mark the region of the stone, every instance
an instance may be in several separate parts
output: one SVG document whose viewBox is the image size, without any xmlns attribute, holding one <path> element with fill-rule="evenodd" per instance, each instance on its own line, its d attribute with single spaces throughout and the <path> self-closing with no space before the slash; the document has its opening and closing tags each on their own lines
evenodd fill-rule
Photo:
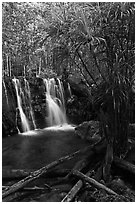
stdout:
<svg viewBox="0 0 137 204">
<path fill-rule="evenodd" d="M 82 123 L 75 128 L 75 134 L 81 138 L 82 139 L 84 139 L 95 142 L 99 141 L 101 138 L 100 134 L 99 133 L 99 121 L 86 121 Z"/>
</svg>

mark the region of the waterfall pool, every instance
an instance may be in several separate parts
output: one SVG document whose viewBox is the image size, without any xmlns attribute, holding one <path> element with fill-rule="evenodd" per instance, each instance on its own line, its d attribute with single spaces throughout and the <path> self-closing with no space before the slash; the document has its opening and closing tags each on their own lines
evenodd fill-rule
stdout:
<svg viewBox="0 0 137 204">
<path fill-rule="evenodd" d="M 29 131 L 27 136 L 27 132 L 26 132 L 22 134 L 10 137 L 3 138 L 2 150 L 2 162 L 3 168 L 14 169 L 38 169 L 58 159 L 63 156 L 67 155 L 85 147 L 89 145 L 89 142 L 82 140 L 78 137 L 75 134 L 74 127 L 68 125 L 68 129 L 63 128 L 59 127 L 58 129 L 54 128 L 49 128 L 41 129 L 33 131 Z M 64 163 L 61 165 L 59 165 L 59 168 L 72 168 L 76 162 L 77 160 L 81 158 L 80 154 L 73 159 Z"/>
</svg>

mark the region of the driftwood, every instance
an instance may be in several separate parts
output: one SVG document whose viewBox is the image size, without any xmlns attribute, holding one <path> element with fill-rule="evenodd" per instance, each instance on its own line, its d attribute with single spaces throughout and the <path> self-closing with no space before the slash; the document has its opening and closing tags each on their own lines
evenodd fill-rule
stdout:
<svg viewBox="0 0 137 204">
<path fill-rule="evenodd" d="M 128 171 L 133 174 L 135 174 L 135 165 L 134 165 L 127 161 L 121 159 L 117 157 L 114 157 L 114 161 L 113 161 L 115 165 L 123 169 Z"/>
<path fill-rule="evenodd" d="M 29 183 L 37 178 L 38 178 L 45 173 L 50 169 L 58 165 L 67 160 L 69 160 L 73 158 L 73 157 L 79 153 L 81 152 L 79 151 L 75 152 L 73 154 L 62 157 L 59 159 L 51 163 L 44 167 L 43 167 L 40 169 L 33 172 L 28 176 L 24 179 L 23 179 L 20 181 L 12 185 L 9 189 L 4 192 L 3 191 L 2 198 L 3 198 L 12 193 L 17 191 L 18 190 L 22 188 Z"/>
<path fill-rule="evenodd" d="M 45 190 L 45 188 L 41 187 L 33 186 L 35 187 L 24 187 L 23 190 L 27 191 L 31 190 L 29 191 L 40 190 Z M 2 186 L 2 190 L 5 190 L 10 188 L 10 186 Z M 50 186 L 47 187 L 50 188 Z"/>
<path fill-rule="evenodd" d="M 82 180 L 79 180 L 73 187 L 69 192 L 63 199 L 61 202 L 71 202 L 75 197 L 80 190 L 82 188 L 83 184 Z M 92 171 L 88 171 L 90 172 L 86 173 L 86 176 L 90 176 L 92 173 Z"/>
<path fill-rule="evenodd" d="M 63 199 L 61 202 L 69 202 L 73 201 L 73 200 L 76 196 L 77 194 L 83 186 L 83 184 L 82 180 L 79 180 L 73 187 L 69 192 Z M 94 165 L 86 174 L 86 176 L 90 176 L 88 177 L 93 176 L 91 175 L 95 172 L 94 171 L 98 166 L 99 164 L 100 166 L 100 161 Z"/>
<path fill-rule="evenodd" d="M 2 171 L 2 179 L 18 179 L 25 178 L 25 177 L 30 175 L 34 170 L 35 172 L 34 168 L 33 170 L 25 169 L 11 169 L 3 168 Z M 46 172 L 48 173 L 45 175 L 43 173 L 42 177 L 46 177 L 48 176 L 53 177 L 53 175 L 56 176 L 64 176 L 68 174 L 71 170 L 72 169 L 61 169 L 59 170 L 57 169 L 50 172 Z"/>
<path fill-rule="evenodd" d="M 82 173 L 76 170 L 74 170 L 73 172 L 73 176 L 74 175 L 78 177 L 86 182 L 89 182 L 87 183 L 91 184 L 96 187 L 96 188 L 105 190 L 108 194 L 117 195 L 118 195 L 118 194 L 104 185 L 100 183 L 94 179 L 89 177 L 90 176 L 85 175 Z"/>
<path fill-rule="evenodd" d="M 2 195 L 2 199 L 3 198 L 11 194 L 12 193 L 13 193 L 22 188 L 29 183 L 38 178 L 49 170 L 58 165 L 64 162 L 65 161 L 72 159 L 75 156 L 81 153 L 84 153 L 92 149 L 94 149 L 94 145 L 95 147 L 96 145 L 104 143 L 104 139 L 102 139 L 102 140 L 93 145 L 91 145 L 81 150 L 79 150 L 69 155 L 62 157 L 59 159 L 51 163 L 44 167 L 43 167 L 40 169 L 33 172 L 28 176 L 20 181 L 12 185 L 9 189 L 4 191 Z"/>
<path fill-rule="evenodd" d="M 71 202 L 82 187 L 83 185 L 83 184 L 82 180 L 79 180 L 69 192 L 63 199 L 62 202 Z M 133 164 L 131 164 L 128 162 L 124 160 L 120 159 L 116 157 L 114 159 L 114 163 L 118 166 L 124 169 L 128 170 L 132 173 L 135 173 L 135 168 Z M 90 177 L 90 176 L 92 172 L 93 171 L 89 171 L 86 175 L 86 176 Z M 72 170 L 79 170 L 75 168 L 75 169 Z"/>
<path fill-rule="evenodd" d="M 45 187 L 36 187 L 38 186 L 30 187 L 24 187 L 22 190 L 24 191 L 20 191 L 13 193 L 15 194 L 10 194 L 10 195 L 5 197 L 4 199 L 3 197 L 3 202 L 11 202 L 15 200 L 15 199 L 18 200 L 22 198 L 23 197 L 25 197 L 31 194 L 32 193 L 36 193 L 36 192 L 48 190 L 48 191 L 53 189 L 49 186 L 50 185 L 45 184 Z M 2 186 L 2 190 L 5 190 L 10 188 L 10 186 Z"/>
</svg>

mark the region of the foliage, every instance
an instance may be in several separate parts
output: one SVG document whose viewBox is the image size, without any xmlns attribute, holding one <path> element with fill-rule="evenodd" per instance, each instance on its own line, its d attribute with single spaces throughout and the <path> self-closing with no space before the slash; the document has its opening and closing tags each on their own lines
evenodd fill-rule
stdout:
<svg viewBox="0 0 137 204">
<path fill-rule="evenodd" d="M 36 74 L 51 76 L 56 74 L 62 75 L 66 81 L 70 75 L 80 76 L 85 82 L 92 95 L 91 99 L 94 105 L 99 107 L 98 113 L 100 118 L 102 130 L 107 139 L 109 145 L 114 148 L 114 153 L 121 155 L 122 153 L 126 151 L 128 131 L 128 127 L 130 115 L 131 95 L 134 95 L 133 91 L 134 83 L 134 67 L 135 61 L 134 57 L 135 51 L 135 6 L 133 2 L 99 2 L 95 3 L 91 2 L 82 2 L 78 3 L 74 2 L 33 3 L 5 2 L 3 5 L 3 72 L 8 75 L 10 67 L 12 71 L 11 75 L 16 73 L 15 67 L 17 66 L 19 75 L 19 64 L 25 67 L 26 75 L 34 72 L 35 69 Z M 113 153 L 112 148 L 107 147 L 109 152 Z"/>
</svg>

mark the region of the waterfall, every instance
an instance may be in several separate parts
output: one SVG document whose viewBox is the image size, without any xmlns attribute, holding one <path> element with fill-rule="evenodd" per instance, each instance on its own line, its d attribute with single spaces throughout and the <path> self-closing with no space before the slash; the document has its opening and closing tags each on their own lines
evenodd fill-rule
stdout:
<svg viewBox="0 0 137 204">
<path fill-rule="evenodd" d="M 35 119 L 34 118 L 34 114 L 31 103 L 31 96 L 29 83 L 24 77 L 25 85 L 25 90 L 27 94 L 28 98 L 28 100 L 30 108 L 30 115 L 33 125 L 34 129 L 36 129 Z"/>
<path fill-rule="evenodd" d="M 23 132 L 29 131 L 30 129 L 29 123 L 23 110 L 22 105 L 22 100 L 21 95 L 24 96 L 21 86 L 19 79 L 14 78 L 14 79 L 11 80 L 15 83 L 14 84 L 16 92 L 17 100 L 18 108 L 20 115 L 22 127 Z"/>
<path fill-rule="evenodd" d="M 9 107 L 9 102 L 8 97 L 6 85 L 4 80 L 2 80 L 3 84 L 4 90 L 5 95 L 7 104 Z"/>
<path fill-rule="evenodd" d="M 47 122 L 48 126 L 51 126 L 62 125 L 67 123 L 66 115 L 65 104 L 64 100 L 63 87 L 61 81 L 58 79 L 56 80 L 53 78 L 49 79 L 43 79 L 46 89 L 46 97 L 47 111 L 48 115 L 47 118 Z"/>
<path fill-rule="evenodd" d="M 59 91 L 58 90 L 59 95 L 60 99 L 62 103 L 61 105 L 64 113 L 66 115 L 65 103 L 64 98 L 64 91 L 63 86 L 61 81 L 57 78 L 58 83 L 59 87 L 59 90 L 58 88 Z"/>
<path fill-rule="evenodd" d="M 64 96 L 64 91 L 62 82 L 58 78 L 56 79 L 52 78 L 50 79 L 43 79 L 43 82 L 45 86 L 46 92 L 46 105 L 47 111 L 46 122 L 48 127 L 57 126 L 67 125 L 67 121 Z M 26 132 L 31 130 L 29 122 L 30 120 L 33 125 L 32 129 L 36 129 L 36 126 L 35 122 L 34 115 L 31 103 L 31 95 L 29 83 L 24 77 L 24 87 L 23 89 L 19 80 L 15 78 L 11 80 L 15 83 L 14 84 L 16 92 L 17 100 L 17 110 L 19 113 L 21 119 L 21 123 L 23 132 Z M 17 114 L 16 116 L 16 124 L 17 122 Z M 26 111 L 22 110 L 25 109 Z M 25 114 L 26 112 L 27 114 L 27 115 Z M 28 119 L 29 117 L 29 121 Z"/>
</svg>

